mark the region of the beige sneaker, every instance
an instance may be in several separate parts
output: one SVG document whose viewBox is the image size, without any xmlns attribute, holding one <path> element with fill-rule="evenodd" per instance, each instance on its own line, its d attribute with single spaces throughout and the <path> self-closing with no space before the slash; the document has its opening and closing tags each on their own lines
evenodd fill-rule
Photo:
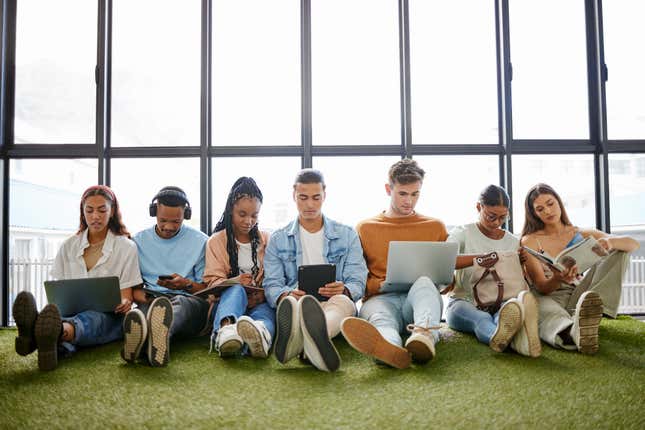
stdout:
<svg viewBox="0 0 645 430">
<path fill-rule="evenodd" d="M 602 318 L 603 309 L 602 300 L 596 292 L 590 291 L 586 291 L 580 297 L 577 303 L 574 316 L 574 322 L 570 333 L 579 351 L 584 354 L 595 354 L 599 348 L 599 340 L 598 331 L 600 322 Z"/>
<path fill-rule="evenodd" d="M 430 329 L 438 329 L 438 327 L 427 328 L 409 324 L 406 329 L 412 333 L 405 343 L 405 347 L 410 354 L 412 359 L 415 363 L 424 364 L 433 359 L 436 354 L 435 351 L 434 338 Z"/>
<path fill-rule="evenodd" d="M 158 297 L 153 300 L 150 305 L 147 312 L 146 319 L 148 331 L 147 354 L 150 365 L 154 367 L 166 366 L 169 362 L 170 336 L 170 330 L 173 320 L 173 312 L 172 305 L 169 299 L 165 297 Z"/>
<path fill-rule="evenodd" d="M 496 352 L 503 352 L 511 341 L 522 325 L 522 310 L 520 302 L 516 299 L 510 299 L 502 305 L 499 314 L 497 327 L 488 345 Z"/>
<path fill-rule="evenodd" d="M 532 357 L 539 357 L 541 353 L 541 344 L 538 331 L 538 307 L 536 299 L 530 291 L 523 291 L 516 297 L 522 308 L 523 322 L 515 336 L 513 338 L 511 344 L 511 348 L 521 355 Z"/>
<path fill-rule="evenodd" d="M 129 363 L 134 363 L 138 358 L 147 338 L 148 333 L 147 322 L 146 318 L 142 311 L 138 309 L 132 309 L 126 314 L 122 325 L 124 337 L 123 344 L 121 350 L 121 356 L 123 360 Z"/>
<path fill-rule="evenodd" d="M 341 332 L 349 344 L 356 350 L 388 365 L 400 369 L 404 369 L 410 366 L 411 360 L 410 355 L 407 350 L 391 343 L 384 338 L 372 324 L 365 320 L 354 317 L 349 317 L 344 319 L 341 325 Z"/>
</svg>

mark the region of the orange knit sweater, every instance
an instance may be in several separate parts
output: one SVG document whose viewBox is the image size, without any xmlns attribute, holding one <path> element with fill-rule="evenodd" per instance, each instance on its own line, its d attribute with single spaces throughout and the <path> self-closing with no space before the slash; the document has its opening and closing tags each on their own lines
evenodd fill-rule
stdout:
<svg viewBox="0 0 645 430">
<path fill-rule="evenodd" d="M 382 213 L 374 217 L 360 222 L 356 228 L 359 235 L 368 269 L 365 300 L 372 296 L 379 294 L 380 285 L 385 280 L 386 274 L 388 249 L 390 241 L 445 241 L 448 236 L 444 223 L 437 219 L 417 214 L 408 217 L 394 218 L 387 217 Z"/>
</svg>

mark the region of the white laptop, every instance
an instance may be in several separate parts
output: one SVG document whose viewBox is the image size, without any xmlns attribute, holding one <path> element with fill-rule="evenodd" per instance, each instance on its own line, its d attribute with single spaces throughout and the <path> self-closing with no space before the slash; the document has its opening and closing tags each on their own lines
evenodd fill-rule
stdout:
<svg viewBox="0 0 645 430">
<path fill-rule="evenodd" d="M 389 245 L 386 274 L 386 279 L 380 290 L 382 292 L 407 292 L 415 281 L 422 276 L 428 276 L 437 286 L 452 283 L 458 249 L 458 244 L 451 242 L 407 241 L 391 241 Z"/>
</svg>

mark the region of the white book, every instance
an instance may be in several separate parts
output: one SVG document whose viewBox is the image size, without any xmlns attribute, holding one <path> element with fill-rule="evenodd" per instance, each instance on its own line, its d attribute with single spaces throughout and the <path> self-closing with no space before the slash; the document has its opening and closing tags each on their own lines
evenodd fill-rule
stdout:
<svg viewBox="0 0 645 430">
<path fill-rule="evenodd" d="M 609 254 L 591 235 L 582 241 L 561 251 L 557 256 L 553 257 L 546 253 L 542 253 L 525 246 L 522 247 L 530 254 L 542 262 L 561 272 L 566 270 L 574 265 L 577 265 L 578 273 L 582 273 L 594 265 L 598 261 Z"/>
</svg>

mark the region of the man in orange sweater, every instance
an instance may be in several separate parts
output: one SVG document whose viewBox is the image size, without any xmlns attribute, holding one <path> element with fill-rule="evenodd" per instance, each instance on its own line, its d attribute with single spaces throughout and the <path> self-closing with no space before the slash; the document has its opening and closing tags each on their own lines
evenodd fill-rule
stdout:
<svg viewBox="0 0 645 430">
<path fill-rule="evenodd" d="M 386 277 L 388 247 L 390 241 L 446 241 L 448 234 L 442 221 L 415 213 L 415 207 L 419 198 L 425 173 L 414 160 L 404 159 L 392 165 L 389 171 L 389 181 L 384 187 L 390 199 L 390 207 L 382 213 L 359 223 L 356 229 L 360 238 L 368 270 L 368 275 L 364 303 L 357 318 L 346 318 L 342 324 L 342 333 L 353 348 L 373 357 L 378 361 L 397 368 L 409 367 L 411 360 L 424 364 L 435 356 L 435 345 L 439 338 L 437 331 L 442 312 L 442 300 L 436 285 L 427 277 L 423 276 L 416 280 L 408 292 L 380 293 L 380 289 Z M 401 333 L 405 327 L 412 333 L 402 348 Z"/>
</svg>

